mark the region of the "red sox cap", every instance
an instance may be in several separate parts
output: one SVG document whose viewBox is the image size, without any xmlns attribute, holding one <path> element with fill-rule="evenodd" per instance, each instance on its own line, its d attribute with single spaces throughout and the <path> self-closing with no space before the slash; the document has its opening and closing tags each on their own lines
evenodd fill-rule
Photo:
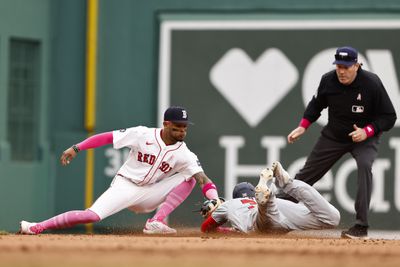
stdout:
<svg viewBox="0 0 400 267">
<path fill-rule="evenodd" d="M 349 66 L 351 66 L 358 62 L 358 51 L 354 48 L 347 46 L 345 47 L 339 47 L 336 51 L 335 57 L 335 61 L 332 63 L 335 64 Z"/>
<path fill-rule="evenodd" d="M 189 119 L 188 114 L 185 108 L 178 106 L 170 106 L 164 113 L 164 121 L 169 121 L 177 123 L 180 123 L 193 124 Z"/>
</svg>

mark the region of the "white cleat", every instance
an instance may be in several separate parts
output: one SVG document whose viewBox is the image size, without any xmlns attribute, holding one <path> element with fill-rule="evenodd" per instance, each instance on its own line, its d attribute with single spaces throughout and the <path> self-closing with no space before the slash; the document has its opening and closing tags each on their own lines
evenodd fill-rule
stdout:
<svg viewBox="0 0 400 267">
<path fill-rule="evenodd" d="M 168 226 L 164 223 L 160 221 L 154 220 L 150 220 L 150 219 L 146 221 L 145 228 L 143 229 L 143 233 L 148 234 L 176 234 L 177 232 L 176 230 Z"/>
<path fill-rule="evenodd" d="M 293 182 L 293 180 L 287 172 L 282 166 L 280 162 L 276 161 L 272 164 L 273 175 L 275 176 L 275 177 L 279 187 L 283 188 L 284 187 L 289 183 Z"/>
<path fill-rule="evenodd" d="M 36 235 L 40 233 L 41 231 L 39 232 L 32 229 L 30 228 L 37 225 L 37 223 L 32 223 L 25 221 L 21 221 L 20 224 L 20 228 L 19 233 L 24 234 L 32 235 Z"/>
<path fill-rule="evenodd" d="M 260 177 L 259 182 L 255 188 L 255 196 L 257 203 L 261 205 L 265 205 L 268 201 L 273 192 L 273 171 L 269 168 L 265 168 L 267 169 L 262 170 L 260 174 Z"/>
</svg>

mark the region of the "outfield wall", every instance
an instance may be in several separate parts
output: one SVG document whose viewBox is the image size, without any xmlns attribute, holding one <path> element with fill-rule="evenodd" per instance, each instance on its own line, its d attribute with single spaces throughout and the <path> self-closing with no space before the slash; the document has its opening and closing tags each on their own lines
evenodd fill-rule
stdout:
<svg viewBox="0 0 400 267">
<path fill-rule="evenodd" d="M 180 104 L 187 107 L 195 124 L 189 131 L 187 143 L 199 157 L 206 172 L 216 183 L 221 194 L 227 196 L 236 181 L 254 181 L 260 169 L 278 158 L 293 174 L 299 168 L 319 134 L 324 118 L 312 127 L 301 141 L 289 146 L 284 138 L 298 122 L 306 104 L 315 90 L 321 74 L 331 68 L 331 58 L 335 47 L 350 44 L 360 49 L 365 68 L 378 73 L 386 86 L 399 113 L 399 42 L 400 4 L 396 1 L 336 1 L 330 4 L 319 1 L 160 1 L 110 1 L 99 1 L 96 133 L 138 125 L 157 126 L 163 109 L 170 104 Z M 68 210 L 85 208 L 85 151 L 67 168 L 59 166 L 58 159 L 63 150 L 88 136 L 84 127 L 85 91 L 86 3 L 79 0 L 41 1 L 8 1 L 0 2 L 0 148 L 1 210 L 0 229 L 15 231 L 19 219 L 38 220 Z M 39 42 L 40 82 L 36 90 L 38 97 L 34 111 L 38 113 L 33 117 L 37 134 L 32 136 L 35 145 L 30 160 L 13 160 L 10 130 L 10 40 L 14 38 Z M 378 229 L 397 229 L 400 219 L 399 121 L 395 128 L 383 138 L 378 159 L 374 167 L 375 181 L 374 202 L 371 206 L 371 226 Z M 351 224 L 354 216 L 351 212 L 355 191 L 355 171 L 353 162 L 347 157 L 335 166 L 318 188 L 341 210 L 343 227 Z M 98 196 L 107 188 L 127 152 L 104 147 L 95 150 L 95 166 L 94 197 Z M 173 224 L 200 225 L 201 218 L 191 212 L 203 198 L 197 186 L 190 197 L 169 217 Z M 139 228 L 150 215 L 135 215 L 124 211 L 96 225 L 94 229 Z"/>
</svg>

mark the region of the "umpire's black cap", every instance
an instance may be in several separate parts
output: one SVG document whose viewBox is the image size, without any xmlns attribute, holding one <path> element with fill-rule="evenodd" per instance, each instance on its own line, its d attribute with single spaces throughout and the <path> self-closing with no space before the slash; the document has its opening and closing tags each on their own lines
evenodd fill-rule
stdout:
<svg viewBox="0 0 400 267">
<path fill-rule="evenodd" d="M 247 197 L 250 198 L 254 198 L 255 196 L 255 189 L 253 185 L 251 183 L 247 182 L 240 182 L 242 183 L 238 183 L 234 188 L 232 197 L 235 198 L 243 198 Z"/>
<path fill-rule="evenodd" d="M 336 50 L 335 57 L 335 61 L 332 63 L 335 64 L 349 66 L 351 66 L 357 63 L 358 59 L 358 52 L 355 48 L 348 46 L 344 46 L 346 47 L 340 47 Z"/>
<path fill-rule="evenodd" d="M 193 124 L 189 119 L 188 113 L 185 108 L 178 106 L 170 106 L 164 113 L 164 121 L 169 121 L 177 123 Z"/>
</svg>

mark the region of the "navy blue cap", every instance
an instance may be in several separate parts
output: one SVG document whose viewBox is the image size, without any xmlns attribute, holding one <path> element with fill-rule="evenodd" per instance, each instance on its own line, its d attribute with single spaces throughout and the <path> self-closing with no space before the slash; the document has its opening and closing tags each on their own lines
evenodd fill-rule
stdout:
<svg viewBox="0 0 400 267">
<path fill-rule="evenodd" d="M 335 64 L 349 66 L 354 65 L 358 60 L 358 51 L 354 48 L 347 46 L 343 47 L 339 47 L 336 51 L 335 57 L 335 61 L 332 63 Z"/>
<path fill-rule="evenodd" d="M 250 183 L 246 182 L 240 182 L 242 183 L 238 183 L 234 188 L 232 196 L 234 198 L 247 198 L 245 197 L 251 198 L 255 197 L 255 190 L 254 186 Z"/>
<path fill-rule="evenodd" d="M 193 124 L 189 120 L 188 114 L 186 110 L 182 107 L 176 106 L 170 106 L 164 113 L 164 121 L 169 121 L 177 123 L 182 123 Z"/>
</svg>

